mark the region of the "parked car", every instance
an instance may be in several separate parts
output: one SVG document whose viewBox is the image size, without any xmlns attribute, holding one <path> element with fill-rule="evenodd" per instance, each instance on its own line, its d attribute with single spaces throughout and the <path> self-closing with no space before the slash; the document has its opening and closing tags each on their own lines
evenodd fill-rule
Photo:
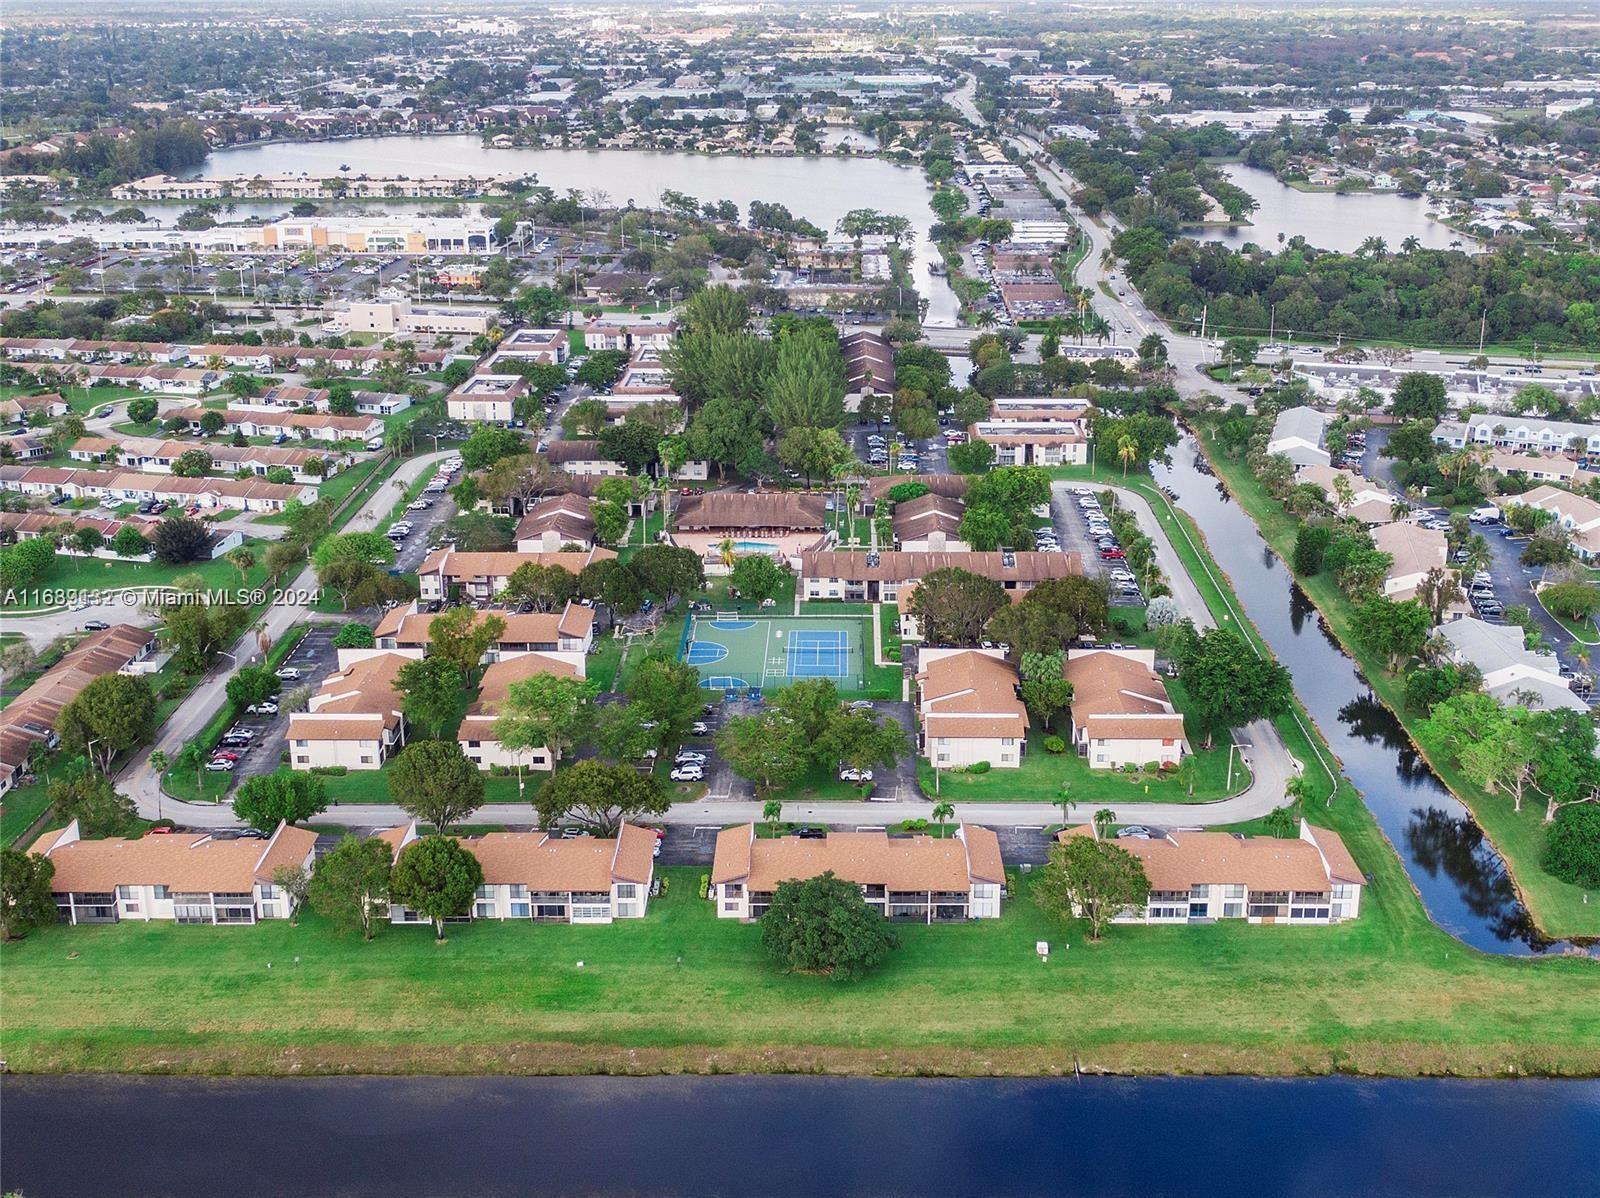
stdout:
<svg viewBox="0 0 1600 1198">
<path fill-rule="evenodd" d="M 856 769 L 852 767 L 845 767 L 839 771 L 840 780 L 856 782 L 872 782 L 874 778 L 873 770 L 868 769 Z"/>
<path fill-rule="evenodd" d="M 275 671 L 275 676 L 281 680 L 292 681 L 299 681 L 302 675 L 299 669 L 292 667 L 281 667 Z"/>
<path fill-rule="evenodd" d="M 703 721 L 696 721 L 691 728 L 691 735 L 698 736 L 704 736 L 709 734 L 710 730 L 709 725 Z"/>
<path fill-rule="evenodd" d="M 690 763 L 674 768 L 669 775 L 670 779 L 675 782 L 691 782 L 704 781 L 704 772 L 702 766 Z"/>
<path fill-rule="evenodd" d="M 247 706 L 246 713 L 256 715 L 276 715 L 279 711 L 279 704 L 271 699 L 263 702 Z"/>
<path fill-rule="evenodd" d="M 90 620 L 85 622 L 83 626 L 86 631 L 98 631 L 107 630 L 110 626 L 106 621 L 100 620 Z"/>
<path fill-rule="evenodd" d="M 675 764 L 679 765 L 688 764 L 698 764 L 703 765 L 707 759 L 707 755 L 701 752 L 685 750 L 679 752 L 675 758 Z"/>
<path fill-rule="evenodd" d="M 206 764 L 205 769 L 209 772 L 230 772 L 234 770 L 235 766 L 235 762 L 230 760 L 222 759 L 213 759 Z"/>
</svg>

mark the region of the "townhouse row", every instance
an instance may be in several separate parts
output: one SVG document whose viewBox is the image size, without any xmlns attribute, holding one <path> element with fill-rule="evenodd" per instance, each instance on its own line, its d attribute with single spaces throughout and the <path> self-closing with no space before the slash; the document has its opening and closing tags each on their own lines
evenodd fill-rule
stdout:
<svg viewBox="0 0 1600 1198">
<path fill-rule="evenodd" d="M 152 834 L 136 839 L 83 840 L 77 822 L 41 836 L 29 850 L 52 861 L 52 888 L 60 920 L 69 924 L 169 921 L 180 924 L 246 925 L 293 916 L 293 897 L 278 883 L 280 869 L 314 867 L 316 834 L 280 823 L 267 841 L 222 833 Z M 887 836 L 884 832 L 834 832 L 818 837 L 761 837 L 753 823 L 724 828 L 717 837 L 706 895 L 718 918 L 753 922 L 765 916 L 781 883 L 830 874 L 858 886 L 866 906 L 888 921 L 941 924 L 1000 918 L 1007 895 L 1006 873 L 995 831 L 963 822 L 949 838 Z M 1114 843 L 1140 860 L 1150 886 L 1146 903 L 1117 913 L 1114 922 L 1194 925 L 1236 920 L 1254 925 L 1332 925 L 1358 918 L 1366 879 L 1336 833 L 1301 822 L 1298 837 L 1280 838 L 1201 832 L 1118 838 Z M 499 920 L 595 925 L 645 918 L 655 887 L 656 832 L 624 822 L 615 837 L 557 837 L 543 831 L 489 833 L 455 840 L 480 863 L 483 877 L 468 907 L 448 922 Z M 420 838 L 414 822 L 376 833 L 396 859 Z M 386 917 L 396 925 L 425 925 L 430 920 L 400 903 L 390 902 Z M 1059 832 L 1059 839 L 1100 836 L 1091 826 Z"/>
<path fill-rule="evenodd" d="M 209 509 L 227 508 L 255 512 L 278 512 L 295 502 L 308 504 L 315 501 L 318 489 L 312 484 L 272 483 L 257 479 L 185 477 L 161 474 L 18 465 L 0 465 L 0 490 L 45 497 L 92 498 L 108 504 L 155 501 Z"/>
</svg>

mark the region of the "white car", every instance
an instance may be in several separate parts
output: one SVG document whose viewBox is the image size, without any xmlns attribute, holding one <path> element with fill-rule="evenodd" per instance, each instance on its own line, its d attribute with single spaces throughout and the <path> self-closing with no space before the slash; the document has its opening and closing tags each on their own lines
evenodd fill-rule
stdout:
<svg viewBox="0 0 1600 1198">
<path fill-rule="evenodd" d="M 281 680 L 294 681 L 298 681 L 302 676 L 300 670 L 292 667 L 282 667 L 275 671 L 275 676 Z"/>
<path fill-rule="evenodd" d="M 699 764 L 685 764 L 672 770 L 669 776 L 673 782 L 697 782 L 704 780 L 704 770 Z"/>
<path fill-rule="evenodd" d="M 418 511 L 430 509 L 433 505 L 431 500 L 419 497 L 408 504 L 407 511 Z"/>
<path fill-rule="evenodd" d="M 692 725 L 691 734 L 697 736 L 704 736 L 709 734 L 710 730 L 708 724 L 702 721 L 697 721 Z"/>
<path fill-rule="evenodd" d="M 845 767 L 840 770 L 839 776 L 841 780 L 857 782 L 872 782 L 874 778 L 873 770 L 867 769 L 857 769 L 850 767 Z"/>
<path fill-rule="evenodd" d="M 275 702 L 270 701 L 247 706 L 246 710 L 248 714 L 261 715 L 276 715 L 279 711 L 279 705 Z"/>
<path fill-rule="evenodd" d="M 235 768 L 235 762 L 224 758 L 222 759 L 215 759 L 208 762 L 205 767 L 206 771 L 211 772 L 232 772 Z"/>
<path fill-rule="evenodd" d="M 706 754 L 692 751 L 682 751 L 675 756 L 675 764 L 679 765 L 690 764 L 703 764 L 707 759 Z"/>
</svg>

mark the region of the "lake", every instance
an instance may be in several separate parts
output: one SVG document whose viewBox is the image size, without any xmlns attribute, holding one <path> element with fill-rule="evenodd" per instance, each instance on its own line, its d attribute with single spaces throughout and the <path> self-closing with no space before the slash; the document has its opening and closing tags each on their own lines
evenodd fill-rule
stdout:
<svg viewBox="0 0 1600 1198">
<path fill-rule="evenodd" d="M 1590 1198 L 1600 1194 L 1600 1082 L 1311 1079 L 870 1080 L 799 1077 L 641 1078 L 384 1078 L 197 1080 L 170 1078 L 6 1078 L 4 1188 L 52 1198 L 161 1194 L 173 1196 L 436 1195 L 950 1195 L 1086 1194 L 1176 1198 L 1228 1195 L 1431 1195 Z"/>
<path fill-rule="evenodd" d="M 1444 249 L 1459 241 L 1469 248 L 1476 243 L 1427 215 L 1426 200 L 1389 193 L 1359 193 L 1303 192 L 1278 181 L 1270 171 L 1237 163 L 1222 165 L 1220 169 L 1234 183 L 1257 199 L 1259 207 L 1248 216 L 1252 224 L 1230 228 L 1197 228 L 1184 231 L 1186 236 L 1205 241 L 1220 241 L 1236 249 L 1252 242 L 1267 250 L 1277 250 L 1280 232 L 1286 240 L 1300 234 L 1313 246 L 1347 252 L 1356 250 L 1367 237 L 1381 236 L 1393 251 L 1409 236 L 1415 236 L 1427 248 Z"/>
<path fill-rule="evenodd" d="M 523 148 L 487 148 L 472 134 L 357 138 L 344 140 L 273 143 L 214 151 L 195 174 L 204 177 L 322 171 L 333 173 L 346 164 L 356 174 L 529 173 L 557 191 L 605 192 L 607 204 L 654 206 L 665 189 L 679 190 L 702 200 L 733 200 L 744 212 L 751 200 L 781 203 L 831 233 L 838 219 L 851 209 L 866 207 L 909 218 L 916 230 L 913 276 L 920 294 L 929 301 L 927 321 L 937 325 L 954 325 L 958 302 L 947 281 L 928 272 L 939 257 L 927 234 L 935 218 L 928 203 L 931 192 L 919 170 L 871 158 L 830 157 L 712 156 L 681 152 Z"/>
</svg>

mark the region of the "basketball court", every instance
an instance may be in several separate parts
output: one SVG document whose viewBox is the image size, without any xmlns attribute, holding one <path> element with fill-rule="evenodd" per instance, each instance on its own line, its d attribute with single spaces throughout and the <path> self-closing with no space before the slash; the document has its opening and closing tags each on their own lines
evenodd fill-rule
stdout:
<svg viewBox="0 0 1600 1198">
<path fill-rule="evenodd" d="M 830 679 L 840 691 L 857 691 L 866 688 L 863 617 L 754 617 L 740 613 L 722 612 L 691 618 L 680 657 L 699 671 L 703 688 L 746 693 L 780 687 L 796 680 L 822 678 Z"/>
</svg>

